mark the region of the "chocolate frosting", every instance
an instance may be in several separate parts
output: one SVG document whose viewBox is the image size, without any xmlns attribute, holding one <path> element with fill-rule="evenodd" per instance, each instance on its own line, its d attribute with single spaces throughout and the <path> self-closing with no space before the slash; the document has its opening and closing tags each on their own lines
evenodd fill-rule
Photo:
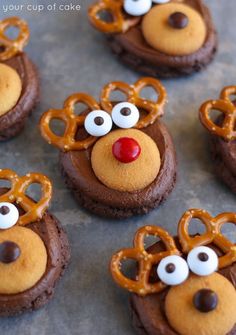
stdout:
<svg viewBox="0 0 236 335">
<path fill-rule="evenodd" d="M 28 116 L 34 107 L 37 102 L 39 94 L 39 82 L 37 73 L 36 68 L 25 53 L 20 53 L 14 57 L 4 62 L 7 65 L 15 69 L 19 75 L 22 81 L 22 91 L 21 96 L 16 106 L 11 110 L 7 113 L 0 117 L 0 140 L 3 140 L 9 137 L 13 137 L 17 133 L 21 131 Z"/>
<path fill-rule="evenodd" d="M 221 157 L 225 165 L 234 177 L 236 178 L 236 140 L 228 142 L 224 141 L 222 138 L 214 136 L 214 141 L 217 147 L 217 151 L 218 153 Z"/>
<path fill-rule="evenodd" d="M 207 36 L 204 45 L 199 50 L 192 54 L 183 56 L 173 56 L 162 53 L 148 45 L 143 36 L 141 28 L 141 23 L 133 27 L 125 33 L 110 35 L 108 39 L 114 52 L 118 54 L 122 60 L 140 71 L 149 72 L 150 75 L 154 74 L 151 69 L 157 67 L 153 71 L 157 71 L 158 75 L 169 76 L 176 74 L 178 74 L 178 70 L 186 74 L 199 70 L 211 61 L 217 49 L 217 34 L 208 8 L 204 5 L 202 0 L 185 0 L 184 3 L 194 8 L 202 15 L 207 27 Z M 173 72 L 175 68 L 177 72 Z M 158 74 L 158 68 L 160 69 Z"/>
<path fill-rule="evenodd" d="M 83 199 L 86 197 L 93 200 L 95 207 L 103 206 L 108 209 L 119 209 L 125 211 L 131 209 L 138 211 L 137 212 L 143 209 L 143 213 L 147 212 L 151 208 L 155 207 L 170 190 L 170 186 L 173 187 L 176 171 L 176 159 L 175 152 L 172 140 L 164 124 L 158 121 L 142 130 L 152 138 L 156 143 L 159 149 L 161 158 L 161 167 L 158 175 L 152 184 L 142 190 L 136 191 L 132 193 L 122 192 L 108 188 L 97 179 L 91 167 L 91 151 L 92 149 L 80 151 L 73 151 L 60 154 L 60 164 L 64 174 L 66 174 L 70 180 L 71 186 L 78 193 L 83 194 Z M 133 213 L 128 213 L 127 216 L 129 216 Z"/>
<path fill-rule="evenodd" d="M 141 297 L 135 294 L 131 294 L 130 298 L 130 302 L 132 314 L 132 321 L 134 326 L 139 332 L 139 334 L 148 335 L 181 335 L 172 329 L 165 315 L 165 309 L 164 307 L 165 297 L 168 292 L 169 288 L 168 288 L 163 291 L 157 294 L 149 295 L 145 297 Z M 234 264 L 219 271 L 223 275 L 236 287 L 236 262 Z M 149 252 L 154 253 L 159 252 L 165 250 L 162 242 L 158 242 L 149 248 Z M 152 282 L 157 280 L 156 271 L 156 267 L 153 267 L 153 273 L 151 278 Z M 233 329 L 229 333 L 224 335 L 236 335 L 236 324 Z M 216 247 L 212 245 L 211 247 L 216 251 L 220 257 L 223 253 Z M 179 244 L 177 238 L 176 239 L 177 246 Z"/>
<path fill-rule="evenodd" d="M 18 314 L 28 310 L 33 310 L 42 306 L 53 296 L 56 283 L 63 273 L 69 261 L 70 255 L 69 247 L 67 238 L 58 220 L 48 212 L 46 212 L 41 221 L 27 225 L 27 228 L 31 229 L 40 236 L 44 243 L 47 250 L 48 258 L 47 265 L 45 273 L 38 283 L 28 290 L 19 294 L 7 295 L 0 294 L 0 316 L 6 316 Z M 0 194 L 4 194 L 7 189 L 0 189 Z"/>
</svg>

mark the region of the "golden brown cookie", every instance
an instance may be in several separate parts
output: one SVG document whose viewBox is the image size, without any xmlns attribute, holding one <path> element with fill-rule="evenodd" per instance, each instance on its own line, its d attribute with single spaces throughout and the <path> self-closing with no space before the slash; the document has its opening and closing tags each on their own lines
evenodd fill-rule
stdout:
<svg viewBox="0 0 236 335">
<path fill-rule="evenodd" d="M 200 14 L 194 9 L 187 5 L 178 3 L 163 4 L 165 5 L 154 6 L 144 17 L 142 23 L 142 28 L 143 34 L 147 42 L 155 49 L 168 55 L 181 56 L 192 54 L 202 47 L 205 41 L 207 33 L 206 25 Z M 169 22 L 170 16 L 175 13 L 180 13 L 186 15 L 188 21 L 186 26 L 181 29 L 175 29 Z"/>
<path fill-rule="evenodd" d="M 235 295 L 235 288 L 229 280 L 217 273 L 213 273 L 212 275 L 205 277 L 200 277 L 193 275 L 186 281 L 180 285 L 172 287 L 169 291 L 166 297 L 165 304 L 166 315 L 170 324 L 179 334 L 186 335 L 190 334 L 195 335 L 203 334 L 203 324 L 204 326 L 204 335 L 224 335 L 231 331 L 236 323 L 236 300 L 231 298 Z M 207 313 L 200 312 L 194 307 L 193 298 L 198 291 L 202 289 L 207 289 L 207 288 L 215 292 L 218 298 L 217 308 Z M 177 309 L 179 313 L 175 313 Z"/>
<path fill-rule="evenodd" d="M 30 229 L 18 226 L 16 226 L 10 229 L 0 231 L 0 245 L 5 242 L 8 241 L 14 242 L 19 247 L 20 253 L 19 257 L 15 261 L 8 264 L 6 263 L 0 262 L 0 271 L 1 275 L 0 286 L 0 294 L 15 294 L 26 291 L 34 286 L 44 274 L 47 266 L 47 252 L 44 244 L 40 237 Z"/>
<path fill-rule="evenodd" d="M 91 157 L 92 168 L 97 178 L 109 188 L 125 192 L 132 192 L 143 189 L 152 183 L 157 176 L 161 166 L 160 153 L 154 141 L 147 135 L 143 132 L 135 129 L 131 129 L 127 130 L 117 130 L 110 133 L 98 141 L 94 146 Z M 119 162 L 114 156 L 112 152 L 112 147 L 115 142 L 122 137 L 132 138 L 138 142 L 141 148 L 141 154 L 134 162 L 126 164 Z"/>
<path fill-rule="evenodd" d="M 4 64 L 0 64 L 0 116 L 4 115 L 5 114 L 11 110 L 17 103 L 21 95 L 22 89 L 22 84 L 21 79 L 19 75 L 16 71 L 16 70 L 9 66 Z"/>
</svg>

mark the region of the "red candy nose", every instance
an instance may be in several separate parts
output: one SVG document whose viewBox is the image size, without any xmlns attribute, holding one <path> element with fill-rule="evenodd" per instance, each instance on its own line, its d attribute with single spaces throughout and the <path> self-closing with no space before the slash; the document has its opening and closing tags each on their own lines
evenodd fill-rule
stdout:
<svg viewBox="0 0 236 335">
<path fill-rule="evenodd" d="M 123 163 L 130 163 L 136 160 L 139 156 L 141 152 L 141 148 L 137 141 L 132 138 L 124 137 L 123 137 L 119 139 L 113 144 L 112 150 L 114 157 L 119 161 Z"/>
</svg>

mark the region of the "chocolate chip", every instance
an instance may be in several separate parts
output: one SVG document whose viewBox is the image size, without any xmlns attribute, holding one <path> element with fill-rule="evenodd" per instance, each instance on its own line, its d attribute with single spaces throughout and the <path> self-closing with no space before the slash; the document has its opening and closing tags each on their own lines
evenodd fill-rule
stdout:
<svg viewBox="0 0 236 335">
<path fill-rule="evenodd" d="M 16 261 L 20 255 L 21 252 L 19 246 L 15 243 L 10 241 L 6 241 L 0 244 L 0 262 L 7 264 L 11 263 Z"/>
<path fill-rule="evenodd" d="M 168 21 L 169 25 L 175 29 L 181 29 L 185 28 L 188 24 L 189 20 L 187 16 L 183 13 L 179 12 L 175 12 L 169 16 Z"/>
<path fill-rule="evenodd" d="M 95 117 L 94 122 L 96 125 L 100 126 L 104 124 L 104 119 L 102 117 L 98 116 L 99 117 Z"/>
<path fill-rule="evenodd" d="M 207 253 L 202 252 L 198 254 L 198 259 L 203 262 L 204 262 L 208 261 L 209 257 Z"/>
<path fill-rule="evenodd" d="M 216 309 L 218 303 L 218 299 L 217 294 L 213 291 L 209 289 L 200 289 L 194 296 L 193 301 L 195 308 L 199 311 L 203 313 L 207 313 Z"/>
<path fill-rule="evenodd" d="M 125 107 L 120 110 L 120 114 L 124 116 L 129 116 L 131 113 L 131 109 L 127 107 Z"/>
<path fill-rule="evenodd" d="M 170 264 L 167 264 L 165 269 L 167 273 L 173 273 L 174 272 L 176 268 L 174 264 L 172 263 L 168 263 Z"/>
<path fill-rule="evenodd" d="M 9 207 L 5 206 L 1 206 L 3 207 L 0 207 L 0 214 L 5 215 L 7 215 L 10 211 Z"/>
</svg>

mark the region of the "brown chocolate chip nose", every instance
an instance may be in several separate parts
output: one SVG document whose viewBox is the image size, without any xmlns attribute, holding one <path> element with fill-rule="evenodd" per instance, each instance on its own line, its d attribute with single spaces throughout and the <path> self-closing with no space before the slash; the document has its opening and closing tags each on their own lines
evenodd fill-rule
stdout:
<svg viewBox="0 0 236 335">
<path fill-rule="evenodd" d="M 16 261 L 20 255 L 21 252 L 19 246 L 15 243 L 10 241 L 6 241 L 0 244 L 0 262 L 5 263 L 3 264 L 8 264 Z"/>
<path fill-rule="evenodd" d="M 207 313 L 216 309 L 218 302 L 218 298 L 217 294 L 213 291 L 209 289 L 201 289 L 194 295 L 193 302 L 196 309 L 201 312 L 206 313 Z"/>
<path fill-rule="evenodd" d="M 175 29 L 181 29 L 185 28 L 188 24 L 189 20 L 187 16 L 183 13 L 179 12 L 174 12 L 176 13 L 171 14 L 168 19 L 168 22 L 171 27 Z"/>
</svg>

